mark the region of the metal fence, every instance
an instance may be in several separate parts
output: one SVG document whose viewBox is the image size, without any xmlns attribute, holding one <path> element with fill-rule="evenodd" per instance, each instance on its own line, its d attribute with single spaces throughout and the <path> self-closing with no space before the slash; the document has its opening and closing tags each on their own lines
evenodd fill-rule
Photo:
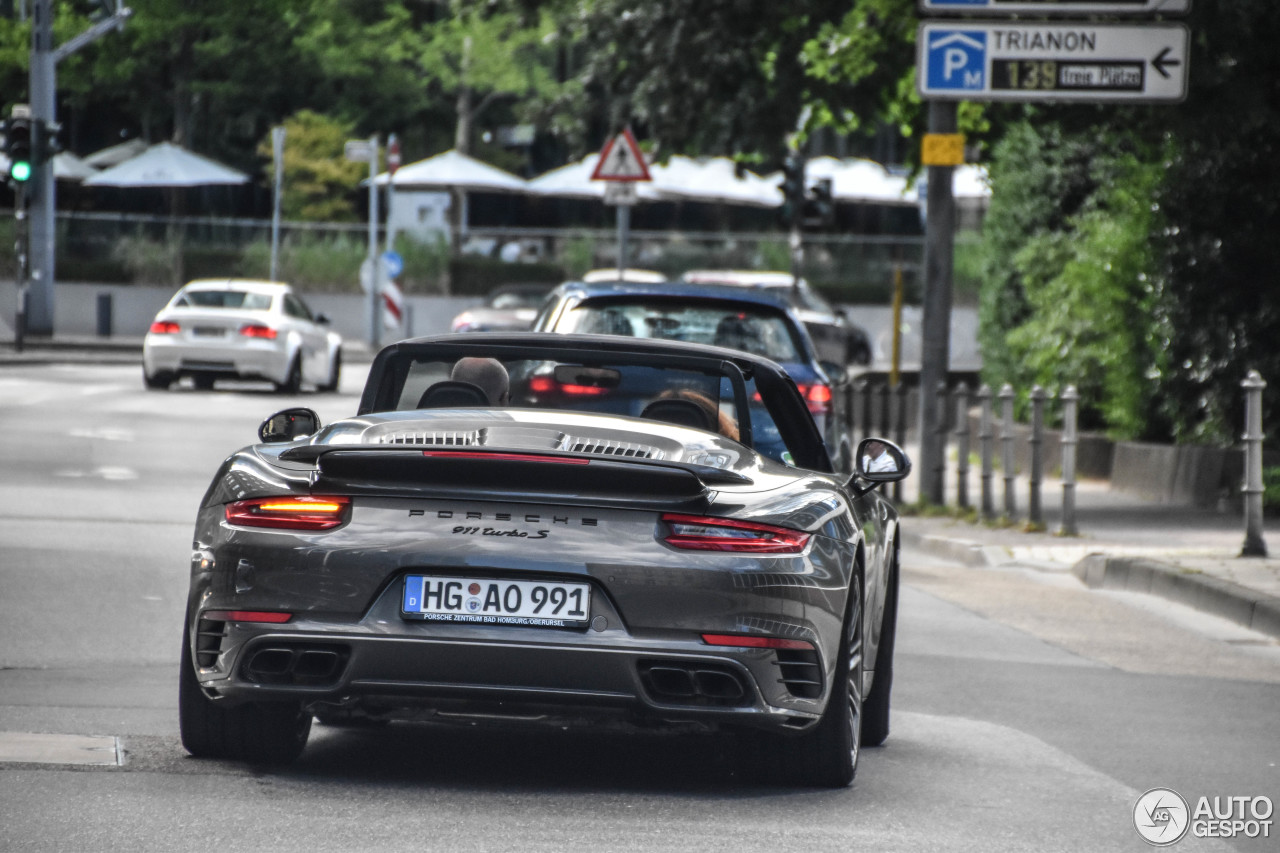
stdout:
<svg viewBox="0 0 1280 853">
<path fill-rule="evenodd" d="M 238 274 L 266 274 L 255 269 L 269 253 L 272 221 L 263 219 L 62 211 L 57 214 L 56 236 L 59 279 L 172 285 L 168 271 L 183 266 L 163 260 L 185 254 L 190 267 L 209 257 L 212 264 L 237 267 Z M 849 301 L 886 304 L 891 300 L 895 268 L 902 270 L 908 302 L 918 294 L 923 263 L 923 238 L 917 235 L 806 234 L 804 274 L 814 284 Z M 630 238 L 630 265 L 653 269 L 671 276 L 698 268 L 790 270 L 788 235 L 782 232 L 632 230 Z M 462 252 L 467 256 L 557 266 L 570 278 L 593 268 L 607 268 L 617 264 L 617 233 L 607 228 L 468 227 Z M 321 290 L 355 286 L 348 271 L 367 255 L 368 229 L 365 223 L 283 222 L 280 243 L 295 251 L 324 250 L 326 262 L 304 264 L 296 284 Z M 447 248 L 410 242 L 405 254 L 406 276 L 421 292 L 444 291 L 441 260 L 431 252 L 448 254 Z M 13 219 L 0 210 L 0 270 L 9 268 L 14 242 L 5 232 L 13 227 Z M 340 271 L 333 282 L 321 280 L 326 268 Z M 401 233 L 397 248 L 411 238 Z"/>
</svg>

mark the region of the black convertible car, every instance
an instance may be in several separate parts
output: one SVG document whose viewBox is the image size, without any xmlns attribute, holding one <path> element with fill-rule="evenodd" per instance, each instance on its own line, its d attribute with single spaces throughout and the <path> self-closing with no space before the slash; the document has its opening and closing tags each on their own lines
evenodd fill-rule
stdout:
<svg viewBox="0 0 1280 853">
<path fill-rule="evenodd" d="M 313 411 L 290 408 L 264 421 L 258 443 L 232 454 L 214 476 L 197 516 L 181 665 L 180 718 L 183 745 L 195 756 L 282 764 L 301 754 L 314 718 L 333 725 L 402 721 L 620 724 L 646 728 L 736 731 L 751 759 L 770 780 L 843 787 L 854 778 L 860 745 L 880 744 L 888 734 L 898 583 L 898 518 L 874 487 L 908 475 L 906 454 L 889 442 L 862 443 L 853 477 L 835 474 L 803 397 L 779 365 L 757 356 L 715 347 L 614 337 L 479 333 L 398 342 L 377 355 L 356 416 L 321 427 Z M 752 448 L 765 418 L 786 447 L 767 456 Z M 503 389 L 488 381 L 505 372 Z"/>
</svg>

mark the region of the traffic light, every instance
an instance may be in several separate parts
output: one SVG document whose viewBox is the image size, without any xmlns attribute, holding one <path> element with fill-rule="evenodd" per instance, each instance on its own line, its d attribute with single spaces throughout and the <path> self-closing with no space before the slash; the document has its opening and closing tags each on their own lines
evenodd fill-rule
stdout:
<svg viewBox="0 0 1280 853">
<path fill-rule="evenodd" d="M 10 180 L 17 184 L 24 184 L 31 180 L 34 175 L 33 157 L 34 153 L 34 125 L 30 118 L 14 116 L 5 121 L 5 153 L 9 160 L 8 176 Z"/>
<path fill-rule="evenodd" d="M 833 196 L 832 180 L 828 178 L 818 179 L 806 192 L 803 211 L 802 223 L 805 228 L 827 229 L 833 226 L 835 221 L 835 206 Z"/>
<path fill-rule="evenodd" d="M 784 226 L 790 227 L 797 223 L 797 218 L 801 213 L 804 201 L 805 167 L 804 158 L 794 154 L 787 157 L 783 165 L 783 181 L 778 185 L 783 194 L 783 203 L 779 213 Z"/>
</svg>

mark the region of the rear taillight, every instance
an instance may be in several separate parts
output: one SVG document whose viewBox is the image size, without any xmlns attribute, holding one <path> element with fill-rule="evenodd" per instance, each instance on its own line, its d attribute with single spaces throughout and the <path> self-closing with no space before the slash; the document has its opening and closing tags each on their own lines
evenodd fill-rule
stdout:
<svg viewBox="0 0 1280 853">
<path fill-rule="evenodd" d="M 177 334 L 180 330 L 180 326 L 176 322 L 166 321 L 156 321 L 151 324 L 149 330 L 151 334 Z"/>
<path fill-rule="evenodd" d="M 289 622 L 293 614 L 286 612 L 227 610 L 210 610 L 203 613 L 200 617 L 205 620 L 281 624 Z"/>
<path fill-rule="evenodd" d="M 225 516 L 227 523 L 240 526 L 303 530 L 328 530 L 339 526 L 345 522 L 351 498 L 340 497 L 289 496 L 285 497 L 259 498 L 239 501 L 226 505 Z"/>
<path fill-rule="evenodd" d="M 600 396 L 608 393 L 610 389 L 600 386 L 569 384 L 561 383 L 549 376 L 535 376 L 530 381 L 530 391 L 535 394 L 547 394 L 555 392 L 573 396 Z"/>
<path fill-rule="evenodd" d="M 239 329 L 239 334 L 244 337 L 266 339 L 275 339 L 277 336 L 277 331 L 273 328 L 260 324 L 245 324 Z"/>
<path fill-rule="evenodd" d="M 668 544 L 679 549 L 723 551 L 747 553 L 800 553 L 805 547 L 811 534 L 796 530 L 752 522 L 667 513 L 660 518 L 669 531 L 661 538 Z"/>
<path fill-rule="evenodd" d="M 766 636 L 744 635 L 702 634 L 702 638 L 704 642 L 710 645 L 731 647 L 780 649 L 793 650 L 805 650 L 810 651 L 814 649 L 813 644 L 808 641 Z"/>
<path fill-rule="evenodd" d="M 821 383 L 799 384 L 798 388 L 812 414 L 827 414 L 831 411 L 832 393 L 829 386 Z"/>
</svg>

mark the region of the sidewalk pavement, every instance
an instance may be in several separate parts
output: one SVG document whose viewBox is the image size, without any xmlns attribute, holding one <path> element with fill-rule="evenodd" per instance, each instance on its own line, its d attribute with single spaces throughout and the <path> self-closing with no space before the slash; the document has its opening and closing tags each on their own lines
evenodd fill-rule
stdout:
<svg viewBox="0 0 1280 853">
<path fill-rule="evenodd" d="M 1029 481 L 1019 477 L 1016 488 L 1015 523 L 969 521 L 948 516 L 908 515 L 902 519 L 902 542 L 940 557 L 975 567 L 1019 566 L 1053 572 L 1071 572 L 1088 586 L 1153 594 L 1280 639 L 1280 519 L 1270 519 L 1263 525 L 1267 557 L 1240 557 L 1245 538 L 1244 520 L 1238 508 L 1207 509 L 1157 504 L 1113 488 L 1105 481 L 1085 481 L 1076 486 L 1078 536 L 1062 536 L 1062 490 L 1060 481 L 1047 479 L 1041 491 L 1045 531 L 1027 532 Z M 1003 515 L 1003 481 L 998 474 L 992 490 L 995 515 Z M 981 506 L 980 479 L 971 472 L 968 486 L 971 505 Z M 948 497 L 955 501 L 955 471 L 949 471 Z M 904 500 L 914 499 L 914 476 L 907 480 Z"/>
<path fill-rule="evenodd" d="M 1246 533 L 1239 509 L 1204 509 L 1156 504 L 1096 481 L 1081 482 L 1076 490 L 1078 536 L 1059 536 L 1062 523 L 1062 490 L 1060 481 L 1047 477 L 1041 491 L 1045 531 L 1025 533 L 1029 494 L 1029 482 L 1023 476 L 1016 482 L 1015 522 L 1003 524 L 967 521 L 948 516 L 907 515 L 902 522 L 903 543 L 972 567 L 1019 566 L 1058 572 L 1071 572 L 1089 586 L 1154 594 L 1280 639 L 1280 519 L 1269 519 L 1263 535 L 1270 554 L 1266 557 L 1239 557 Z M 0 341 L 0 364 L 83 363 L 141 363 L 142 337 L 55 336 L 50 339 L 28 339 L 22 353 L 15 353 L 11 341 Z M 343 352 L 350 363 L 370 362 L 371 354 L 364 341 L 346 341 Z M 998 474 L 992 485 L 995 515 L 1004 516 L 1003 481 Z M 971 470 L 968 483 L 970 506 L 981 506 L 980 477 Z M 915 501 L 920 477 L 914 474 L 903 483 L 903 502 Z M 955 469 L 946 472 L 948 501 L 955 504 Z"/>
</svg>

